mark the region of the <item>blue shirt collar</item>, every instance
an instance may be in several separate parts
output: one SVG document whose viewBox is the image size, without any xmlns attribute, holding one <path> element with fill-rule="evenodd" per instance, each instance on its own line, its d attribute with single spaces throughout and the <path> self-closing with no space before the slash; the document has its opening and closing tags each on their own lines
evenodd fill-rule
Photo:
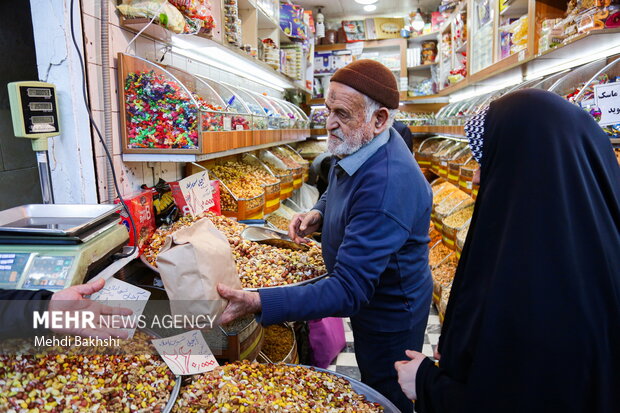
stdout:
<svg viewBox="0 0 620 413">
<path fill-rule="evenodd" d="M 338 161 L 337 164 L 339 166 L 350 176 L 354 175 L 357 170 L 384 145 L 387 143 L 390 137 L 390 132 L 391 128 L 390 128 L 383 131 L 368 143 L 352 154 Z"/>
</svg>

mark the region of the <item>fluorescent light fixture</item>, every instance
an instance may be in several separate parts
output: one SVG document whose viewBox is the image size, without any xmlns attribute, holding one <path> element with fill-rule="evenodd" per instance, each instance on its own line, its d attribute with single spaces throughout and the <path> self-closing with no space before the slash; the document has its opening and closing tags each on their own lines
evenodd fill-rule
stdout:
<svg viewBox="0 0 620 413">
<path fill-rule="evenodd" d="M 355 0 L 356 3 L 364 5 L 372 5 L 378 2 L 378 0 Z"/>
<path fill-rule="evenodd" d="M 595 52 L 590 49 L 587 49 L 575 57 L 558 64 L 556 59 L 548 59 L 544 61 L 549 63 L 544 68 L 532 71 L 526 75 L 525 80 L 530 80 L 558 72 L 598 60 L 615 54 L 620 53 L 620 46 L 614 46 L 606 49 L 597 51 Z"/>
<path fill-rule="evenodd" d="M 204 46 L 200 47 L 190 41 L 173 36 L 172 41 L 173 52 L 227 72 L 250 80 L 281 92 L 285 89 L 291 87 L 291 85 L 268 71 L 254 64 L 248 59 L 244 59 L 234 53 L 216 46 Z"/>
<path fill-rule="evenodd" d="M 369 5 L 365 5 L 363 8 L 365 11 L 370 12 L 375 11 L 377 7 L 375 6 L 377 5 L 370 4 Z"/>
</svg>

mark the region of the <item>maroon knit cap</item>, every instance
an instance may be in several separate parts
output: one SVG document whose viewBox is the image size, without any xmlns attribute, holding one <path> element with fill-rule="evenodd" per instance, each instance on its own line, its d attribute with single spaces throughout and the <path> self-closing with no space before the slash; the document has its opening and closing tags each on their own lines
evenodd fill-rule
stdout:
<svg viewBox="0 0 620 413">
<path fill-rule="evenodd" d="M 391 70 L 381 63 L 368 59 L 361 59 L 351 63 L 344 67 L 337 70 L 329 82 L 338 82 L 344 84 L 373 99 L 389 109 L 397 109 L 399 106 L 399 93 L 396 79 Z"/>
</svg>

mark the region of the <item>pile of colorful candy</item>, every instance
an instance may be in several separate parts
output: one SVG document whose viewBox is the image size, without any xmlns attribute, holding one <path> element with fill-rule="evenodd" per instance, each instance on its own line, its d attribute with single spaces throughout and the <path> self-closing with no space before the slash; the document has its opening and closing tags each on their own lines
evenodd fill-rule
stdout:
<svg viewBox="0 0 620 413">
<path fill-rule="evenodd" d="M 322 109 L 314 109 L 313 107 L 311 114 L 311 122 L 312 128 L 318 129 L 319 128 L 325 128 L 327 117 L 329 115 L 329 111 L 326 108 Z"/>
<path fill-rule="evenodd" d="M 151 70 L 133 73 L 129 73 L 125 80 L 125 101 L 128 148 L 155 148 L 168 149 L 172 148 L 189 149 L 194 149 L 198 147 L 198 109 L 188 94 L 178 84 Z"/>
</svg>

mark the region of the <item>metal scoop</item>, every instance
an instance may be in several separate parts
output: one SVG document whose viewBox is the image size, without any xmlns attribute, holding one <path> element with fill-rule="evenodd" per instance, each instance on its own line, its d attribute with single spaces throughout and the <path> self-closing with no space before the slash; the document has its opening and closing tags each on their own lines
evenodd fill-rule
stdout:
<svg viewBox="0 0 620 413">
<path fill-rule="evenodd" d="M 307 245 L 295 243 L 287 234 L 282 231 L 274 230 L 262 227 L 249 226 L 241 232 L 241 238 L 246 240 L 275 246 L 275 247 L 306 251 L 310 248 Z"/>
</svg>

